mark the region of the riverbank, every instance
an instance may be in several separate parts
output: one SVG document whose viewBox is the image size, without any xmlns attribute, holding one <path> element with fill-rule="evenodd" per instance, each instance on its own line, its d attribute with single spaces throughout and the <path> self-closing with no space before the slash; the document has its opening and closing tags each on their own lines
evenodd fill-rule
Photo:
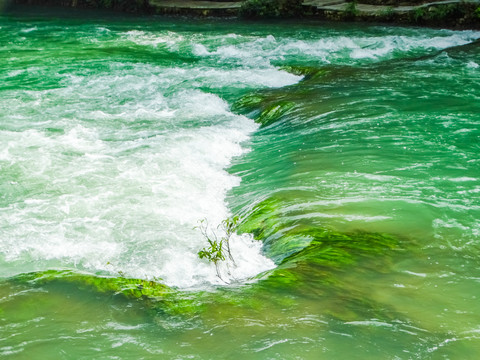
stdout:
<svg viewBox="0 0 480 360">
<path fill-rule="evenodd" d="M 359 2 L 347 2 L 343 0 L 307 0 L 303 4 L 307 16 L 311 16 L 327 20 L 342 21 L 353 21 L 380 22 L 439 27 L 462 28 L 480 28 L 480 3 L 477 1 L 467 1 L 451 0 L 431 2 L 423 2 L 415 3 L 403 2 L 375 1 L 367 0 Z"/>
<path fill-rule="evenodd" d="M 31 5 L 58 6 L 76 8 L 86 8 L 111 9 L 115 11 L 173 16 L 252 18 L 289 18 L 310 19 L 322 21 L 371 22 L 438 27 L 459 28 L 463 29 L 468 28 L 476 29 L 480 28 L 480 0 L 448 0 L 428 2 L 413 0 L 406 1 L 392 0 L 362 0 L 358 1 L 336 0 L 304 0 L 297 3 L 278 0 L 217 1 L 199 0 L 143 0 L 133 1 L 111 0 L 12 0 L 9 5 Z"/>
</svg>

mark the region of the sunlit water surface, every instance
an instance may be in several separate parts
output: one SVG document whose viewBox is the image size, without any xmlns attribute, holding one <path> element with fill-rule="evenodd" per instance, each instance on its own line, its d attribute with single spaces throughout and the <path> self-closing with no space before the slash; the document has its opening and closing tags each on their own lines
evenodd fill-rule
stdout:
<svg viewBox="0 0 480 360">
<path fill-rule="evenodd" d="M 73 17 L 58 14 L 42 16 L 0 16 L 0 356 L 5 359 L 148 359 L 152 358 L 345 359 L 473 359 L 480 351 L 479 253 L 480 225 L 480 44 L 480 32 L 380 27 L 240 23 L 216 21 L 186 22 L 182 20 Z M 299 280 L 289 285 L 272 269 L 313 241 L 309 228 L 342 233 L 381 233 L 394 237 L 398 243 L 392 251 L 353 253 L 350 264 L 295 269 Z M 173 314 L 150 301 L 97 292 L 82 285 L 59 281 L 39 285 L 18 280 L 23 274 L 54 269 L 73 271 L 100 277 L 123 277 L 158 281 L 179 291 L 178 301 L 190 300 L 188 310 Z M 202 219 L 218 234 L 217 225 L 230 216 L 239 216 L 248 228 L 261 204 L 269 204 L 263 222 L 269 229 L 264 237 L 249 232 L 232 236 L 231 243 L 235 264 L 221 267 L 221 280 L 214 266 L 196 256 L 206 242 L 197 226 Z M 289 109 L 268 126 L 261 127 L 253 121 L 260 111 L 235 111 L 234 103 L 253 93 L 267 104 L 289 103 Z M 291 71 L 292 67 L 321 73 Z"/>
</svg>

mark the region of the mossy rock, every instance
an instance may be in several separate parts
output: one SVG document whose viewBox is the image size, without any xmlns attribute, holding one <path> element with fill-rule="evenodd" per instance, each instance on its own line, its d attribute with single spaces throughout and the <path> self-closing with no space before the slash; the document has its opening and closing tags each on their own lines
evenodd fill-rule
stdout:
<svg viewBox="0 0 480 360">
<path fill-rule="evenodd" d="M 349 282 L 345 282 L 345 273 L 356 272 L 360 269 L 365 272 L 365 264 L 373 264 L 375 271 L 381 271 L 391 267 L 391 260 L 395 251 L 399 248 L 399 242 L 397 238 L 386 234 L 362 232 L 342 233 L 314 227 L 304 230 L 302 234 L 312 236 L 310 244 L 302 249 L 284 258 L 276 268 L 266 273 L 252 289 L 258 293 L 267 293 L 272 292 L 309 299 L 319 304 L 325 314 L 344 321 L 352 321 L 368 316 L 377 318 L 393 320 L 399 316 L 395 311 L 369 297 L 368 286 L 362 287 L 352 286 Z M 293 235 L 286 233 L 285 238 L 289 239 Z M 295 236 L 298 230 L 294 230 Z"/>
<path fill-rule="evenodd" d="M 280 101 L 282 102 L 275 103 L 265 108 L 255 120 L 255 121 L 263 126 L 267 126 L 274 123 L 280 119 L 284 115 L 296 105 L 292 102 L 288 101 Z"/>
<path fill-rule="evenodd" d="M 260 114 L 260 108 L 262 104 L 266 99 L 266 97 L 256 93 L 252 94 L 249 94 L 242 97 L 233 104 L 232 109 L 233 111 L 248 115 L 250 113 L 256 112 Z"/>
<path fill-rule="evenodd" d="M 255 205 L 246 217 L 242 218 L 238 227 L 238 231 L 245 233 L 252 233 L 257 240 L 262 240 L 269 236 L 275 229 L 274 225 L 275 219 L 279 217 L 282 211 L 284 203 L 282 199 L 277 196 L 272 196 Z"/>
<path fill-rule="evenodd" d="M 232 107 L 233 111 L 246 115 L 252 118 L 263 127 L 270 125 L 279 120 L 295 106 L 295 103 L 286 100 L 276 101 L 272 101 L 265 96 L 257 94 L 249 94 L 238 100 Z"/>
<path fill-rule="evenodd" d="M 366 258 L 382 258 L 390 251 L 399 248 L 400 241 L 397 237 L 387 234 L 361 231 L 349 232 L 340 232 L 328 228 L 317 219 L 303 216 L 306 210 L 293 206 L 296 200 L 288 193 L 276 193 L 276 194 L 260 202 L 251 208 L 243 217 L 238 227 L 239 232 L 254 234 L 254 238 L 263 242 L 263 252 L 278 264 L 282 266 L 304 260 L 330 268 L 336 268 L 353 264 L 359 256 Z"/>
<path fill-rule="evenodd" d="M 245 95 L 236 101 L 232 106 L 232 111 L 245 115 L 253 119 L 263 127 L 270 125 L 280 120 L 292 110 L 296 106 L 295 102 L 290 100 L 294 94 L 303 88 L 296 86 L 299 84 L 295 84 L 279 89 L 271 89 Z M 295 75 L 303 76 L 302 82 L 323 78 L 327 81 L 330 76 L 334 76 L 331 70 L 312 66 L 291 66 L 282 66 L 280 69 Z"/>
<path fill-rule="evenodd" d="M 325 69 L 319 68 L 311 66 L 284 66 L 280 68 L 280 69 L 295 75 L 301 76 L 305 76 L 304 77 L 303 81 L 312 79 L 316 79 L 322 77 L 324 77 L 329 72 Z"/>
<path fill-rule="evenodd" d="M 398 248 L 399 243 L 398 239 L 390 235 L 378 233 L 363 232 L 343 233 L 331 231 L 323 229 L 312 228 L 304 231 L 305 235 L 310 235 L 313 239 L 309 246 L 298 252 L 285 258 L 281 264 L 288 264 L 306 261 L 319 265 L 327 267 L 338 267 L 352 264 L 356 256 L 379 256 L 383 255 L 388 251 Z"/>
<path fill-rule="evenodd" d="M 45 271 L 23 274 L 16 277 L 15 280 L 19 282 L 27 282 L 38 285 L 42 285 L 51 282 L 62 282 L 74 284 L 80 288 L 89 288 L 101 293 L 120 294 L 132 299 L 138 299 L 143 297 L 153 299 L 160 299 L 170 295 L 175 291 L 171 288 L 159 282 L 139 279 L 131 279 L 123 277 L 103 277 L 74 272 L 70 270 L 49 270 Z"/>
<path fill-rule="evenodd" d="M 146 308 L 156 313 L 167 314 L 171 316 L 190 316 L 200 311 L 206 304 L 202 302 L 203 292 L 187 293 L 189 292 L 181 292 L 156 281 L 152 281 L 140 279 L 133 279 L 122 277 L 105 277 L 71 271 L 72 270 L 48 270 L 46 271 L 36 272 L 19 275 L 9 280 L 15 283 L 26 283 L 36 286 L 46 286 L 58 284 L 67 284 L 72 285 L 79 289 L 91 291 L 109 296 L 121 296 L 128 300 L 141 301 Z"/>
</svg>

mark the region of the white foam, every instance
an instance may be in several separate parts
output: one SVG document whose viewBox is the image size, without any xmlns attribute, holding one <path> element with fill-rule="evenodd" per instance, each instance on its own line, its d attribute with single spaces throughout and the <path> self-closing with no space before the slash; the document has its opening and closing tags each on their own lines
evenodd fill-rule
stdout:
<svg viewBox="0 0 480 360">
<path fill-rule="evenodd" d="M 289 59 L 326 64 L 332 63 L 351 64 L 360 61 L 375 61 L 393 58 L 402 54 L 425 54 L 425 51 L 445 49 L 453 46 L 464 45 L 480 38 L 480 31 L 434 31 L 430 33 L 405 29 L 398 34 L 385 34 L 374 36 L 367 34 L 360 36 L 344 36 L 338 33 L 313 32 L 304 38 L 276 37 L 269 34 L 242 36 L 215 36 L 208 37 L 201 34 L 182 34 L 170 31 L 152 32 L 135 30 L 124 33 L 123 38 L 138 45 L 156 48 L 162 43 L 167 51 L 175 53 L 180 51 L 183 56 L 190 51 L 191 55 L 204 59 L 209 63 L 217 65 L 227 64 L 256 71 L 260 69 L 273 69 L 276 62 L 284 62 Z"/>
<path fill-rule="evenodd" d="M 469 177 L 460 177 L 456 178 L 450 178 L 447 180 L 454 182 L 466 182 L 477 181 L 480 179 Z"/>
<path fill-rule="evenodd" d="M 231 113 L 228 104 L 217 96 L 187 86 L 164 95 L 173 83 L 178 84 L 197 75 L 200 83 L 209 81 L 199 70 L 189 74 L 181 69 L 169 69 L 158 77 L 150 73 L 151 67 L 140 65 L 127 74 L 121 66 L 111 73 L 90 77 L 66 76 L 63 88 L 39 92 L 12 105 L 9 111 L 21 114 L 33 108 L 40 109 L 35 115 L 38 129 L 0 132 L 0 165 L 4 171 L 17 171 L 17 181 L 9 185 L 9 195 L 15 202 L 0 210 L 1 241 L 0 252 L 7 263 L 22 263 L 23 271 L 46 268 L 63 267 L 143 278 L 162 278 L 166 284 L 185 288 L 207 283 L 224 283 L 217 277 L 214 266 L 198 258 L 197 253 L 207 243 L 200 232 L 193 229 L 199 220 L 206 218 L 212 224 L 217 224 L 230 215 L 224 201 L 227 191 L 241 181 L 225 171 L 233 157 L 243 154 L 246 150 L 241 145 L 258 126 L 251 120 Z M 271 261 L 261 255 L 260 245 L 247 236 L 232 240 L 232 246 L 243 253 L 236 255 L 237 268 L 231 274 L 236 279 L 245 279 L 273 266 Z M 136 98 L 136 103 L 119 104 L 123 98 Z M 61 132 L 49 133 L 45 128 L 62 128 Z M 224 75 L 221 81 L 228 81 L 227 71 L 217 72 Z M 17 271 L 6 265 L 0 272 Z"/>
<path fill-rule="evenodd" d="M 177 33 L 169 31 L 161 34 L 157 34 L 149 32 L 137 30 L 133 30 L 127 32 L 124 34 L 127 40 L 132 42 L 138 45 L 144 45 L 156 47 L 160 45 L 164 45 L 172 49 L 176 49 L 176 45 L 180 42 L 184 40 L 183 36 Z"/>
<path fill-rule="evenodd" d="M 39 30 L 38 29 L 38 27 L 34 26 L 36 27 L 26 28 L 21 30 L 22 33 L 29 33 L 35 31 Z"/>
<path fill-rule="evenodd" d="M 480 32 L 467 31 L 461 32 L 446 31 L 440 35 L 431 36 L 415 33 L 407 35 L 400 35 L 349 37 L 334 35 L 326 36 L 319 34 L 319 39 L 297 39 L 285 38 L 277 40 L 272 36 L 253 38 L 249 41 L 243 41 L 233 44 L 221 45 L 216 48 L 209 50 L 202 44 L 196 44 L 193 48 L 193 53 L 198 56 L 216 57 L 224 62 L 235 63 L 241 62 L 246 65 L 269 66 L 273 61 L 284 60 L 288 57 L 302 58 L 319 61 L 323 63 L 346 62 L 350 59 L 369 59 L 374 60 L 391 58 L 398 53 L 405 53 L 444 49 L 449 47 L 467 44 L 480 38 Z"/>
<path fill-rule="evenodd" d="M 23 69 L 19 69 L 17 70 L 13 70 L 9 72 L 8 71 L 8 76 L 11 77 L 15 77 L 22 74 L 26 72 L 27 71 Z"/>
<path fill-rule="evenodd" d="M 480 65 L 477 63 L 473 61 L 469 61 L 467 64 L 468 69 L 469 68 L 476 69 L 480 67 Z"/>
</svg>

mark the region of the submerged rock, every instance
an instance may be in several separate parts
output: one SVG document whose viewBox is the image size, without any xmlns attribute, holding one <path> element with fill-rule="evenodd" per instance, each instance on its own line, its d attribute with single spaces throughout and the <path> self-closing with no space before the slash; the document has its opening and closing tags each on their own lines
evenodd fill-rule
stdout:
<svg viewBox="0 0 480 360">
<path fill-rule="evenodd" d="M 309 66 L 298 66 L 290 65 L 281 67 L 280 69 L 289 73 L 303 77 L 300 83 L 278 89 L 271 89 L 260 92 L 248 94 L 242 97 L 233 104 L 232 110 L 252 118 L 263 127 L 270 125 L 284 118 L 295 108 L 296 104 L 294 100 L 292 102 L 292 95 L 304 86 L 306 82 L 313 81 L 317 81 L 324 78 L 327 82 L 330 76 L 335 76 L 331 70 L 324 68 Z"/>
<path fill-rule="evenodd" d="M 285 114 L 295 106 L 294 102 L 286 101 L 280 101 L 282 102 L 275 103 L 265 108 L 261 113 L 256 119 L 256 121 L 263 126 L 267 126 L 277 121 Z"/>
<path fill-rule="evenodd" d="M 311 66 L 284 66 L 280 69 L 286 71 L 295 75 L 304 76 L 304 81 L 306 80 L 313 79 L 325 76 L 328 72 L 325 68 L 319 68 Z"/>
<path fill-rule="evenodd" d="M 292 109 L 295 107 L 295 103 L 287 100 L 283 100 L 271 102 L 270 98 L 257 94 L 250 94 L 243 97 L 234 104 L 232 110 L 246 115 L 252 118 L 263 127 L 273 124 L 279 120 Z"/>
<path fill-rule="evenodd" d="M 325 228 L 307 220 L 297 220 L 295 216 L 301 214 L 301 209 L 287 214 L 286 209 L 288 200 L 275 195 L 257 204 L 243 220 L 239 227 L 239 231 L 252 233 L 256 239 L 264 242 L 265 252 L 280 265 L 297 262 L 299 260 L 309 258 L 313 261 L 323 263 L 327 266 L 335 267 L 352 263 L 355 256 L 379 256 L 390 250 L 397 249 L 400 240 L 392 235 L 360 231 L 344 233 Z"/>
<path fill-rule="evenodd" d="M 144 297 L 154 299 L 160 299 L 171 294 L 175 291 L 167 286 L 158 282 L 139 279 L 131 279 L 123 277 L 104 277 L 81 273 L 68 270 L 48 270 L 44 271 L 24 274 L 15 277 L 15 281 L 20 282 L 26 282 L 37 285 L 42 285 L 51 282 L 65 282 L 75 284 L 80 288 L 89 288 L 101 293 L 120 294 L 130 298 L 140 298 Z"/>
</svg>

